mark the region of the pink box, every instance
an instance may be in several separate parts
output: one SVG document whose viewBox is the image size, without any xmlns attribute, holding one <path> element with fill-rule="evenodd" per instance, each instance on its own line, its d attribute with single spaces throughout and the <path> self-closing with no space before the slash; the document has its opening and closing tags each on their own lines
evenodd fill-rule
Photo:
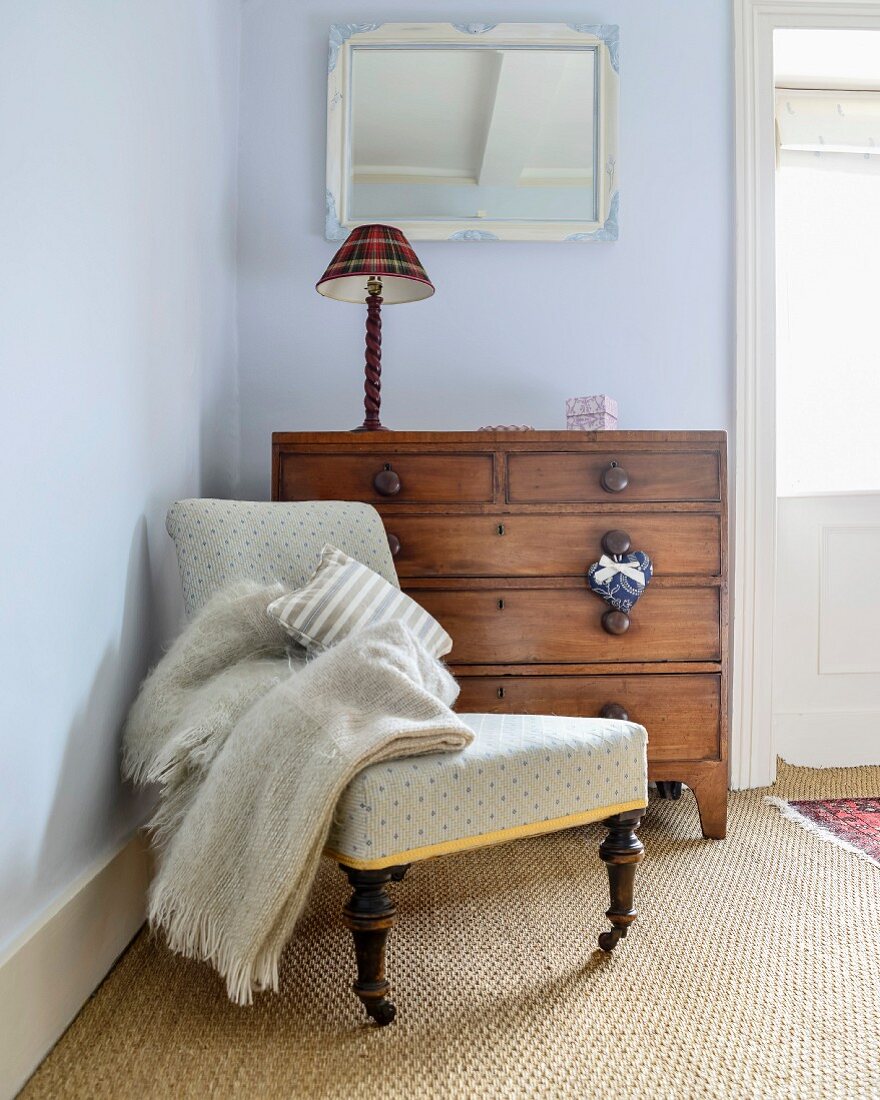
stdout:
<svg viewBox="0 0 880 1100">
<path fill-rule="evenodd" d="M 618 402 L 607 394 L 575 397 L 566 399 L 566 428 L 573 430 L 615 430 L 618 424 Z"/>
</svg>

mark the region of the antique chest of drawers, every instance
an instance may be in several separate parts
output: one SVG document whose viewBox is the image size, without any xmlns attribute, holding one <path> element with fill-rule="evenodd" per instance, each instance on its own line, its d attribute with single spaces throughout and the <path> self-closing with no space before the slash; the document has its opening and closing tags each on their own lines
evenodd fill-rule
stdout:
<svg viewBox="0 0 880 1100">
<path fill-rule="evenodd" d="M 461 684 L 459 710 L 628 717 L 646 726 L 649 734 L 649 775 L 665 795 L 676 795 L 682 782 L 694 791 L 705 836 L 725 835 L 727 782 L 727 563 L 726 437 L 724 432 L 531 432 L 472 432 L 274 433 L 271 495 L 274 500 L 345 499 L 371 502 L 382 514 L 402 587 L 441 622 L 455 641 L 448 663 Z M 585 583 L 586 569 L 604 553 L 623 554 L 628 549 L 645 551 L 653 560 L 654 578 L 628 616 L 615 614 Z"/>
</svg>

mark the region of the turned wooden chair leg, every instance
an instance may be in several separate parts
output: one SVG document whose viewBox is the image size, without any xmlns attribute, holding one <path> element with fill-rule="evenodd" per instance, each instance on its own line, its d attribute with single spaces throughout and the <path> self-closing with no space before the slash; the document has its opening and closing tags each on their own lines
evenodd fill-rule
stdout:
<svg viewBox="0 0 880 1100">
<path fill-rule="evenodd" d="M 385 949 L 388 933 L 396 923 L 396 909 L 387 891 L 387 883 L 393 879 L 400 880 L 405 872 L 406 867 L 395 867 L 378 870 L 359 870 L 340 864 L 354 891 L 343 910 L 343 923 L 352 931 L 355 949 L 358 976 L 353 986 L 367 1013 L 380 1027 L 389 1024 L 395 1019 L 396 1008 L 388 998 L 391 986 L 385 977 Z"/>
<path fill-rule="evenodd" d="M 621 938 L 626 936 L 628 928 L 637 917 L 633 904 L 635 871 L 637 863 L 642 860 L 644 853 L 643 845 L 635 834 L 645 810 L 639 809 L 618 814 L 606 819 L 603 823 L 609 831 L 599 850 L 600 857 L 606 864 L 609 878 L 611 905 L 606 914 L 613 927 L 612 931 L 602 932 L 599 937 L 599 948 L 610 953 Z"/>
</svg>

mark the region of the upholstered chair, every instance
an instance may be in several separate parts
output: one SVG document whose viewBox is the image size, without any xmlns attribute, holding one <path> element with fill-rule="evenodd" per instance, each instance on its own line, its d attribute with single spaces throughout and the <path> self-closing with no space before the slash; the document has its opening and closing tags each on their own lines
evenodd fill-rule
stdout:
<svg viewBox="0 0 880 1100">
<path fill-rule="evenodd" d="M 476 734 L 473 743 L 459 753 L 438 753 L 370 766 L 355 777 L 338 802 L 325 854 L 337 861 L 353 888 L 342 918 L 353 934 L 357 966 L 355 989 L 369 1016 L 381 1026 L 390 1023 L 396 1015 L 385 973 L 385 942 L 397 915 L 387 884 L 402 880 L 411 863 L 442 855 L 601 820 L 609 831 L 598 852 L 608 871 L 612 902 L 606 914 L 613 928 L 600 934 L 599 946 L 610 952 L 635 920 L 633 893 L 635 868 L 644 851 L 635 833 L 647 803 L 646 733 L 642 727 L 628 721 L 533 715 L 460 715 Z M 212 594 L 229 583 L 249 579 L 268 584 L 277 580 L 292 588 L 302 587 L 316 569 L 323 545 L 330 543 L 399 586 L 380 515 L 368 504 L 343 502 L 260 503 L 189 499 L 172 505 L 166 526 L 176 545 L 187 613 L 192 616 Z M 518 786 L 518 776 L 538 777 L 540 781 Z"/>
</svg>

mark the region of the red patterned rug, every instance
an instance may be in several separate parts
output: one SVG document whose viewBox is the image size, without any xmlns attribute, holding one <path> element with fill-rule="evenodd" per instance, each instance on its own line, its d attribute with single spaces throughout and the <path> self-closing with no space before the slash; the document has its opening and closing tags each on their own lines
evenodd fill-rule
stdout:
<svg viewBox="0 0 880 1100">
<path fill-rule="evenodd" d="M 804 827 L 880 866 L 880 797 L 863 797 L 820 800 L 796 800 L 788 801 L 777 798 L 766 798 L 768 802 L 777 806 L 786 818 L 796 821 Z"/>
</svg>

